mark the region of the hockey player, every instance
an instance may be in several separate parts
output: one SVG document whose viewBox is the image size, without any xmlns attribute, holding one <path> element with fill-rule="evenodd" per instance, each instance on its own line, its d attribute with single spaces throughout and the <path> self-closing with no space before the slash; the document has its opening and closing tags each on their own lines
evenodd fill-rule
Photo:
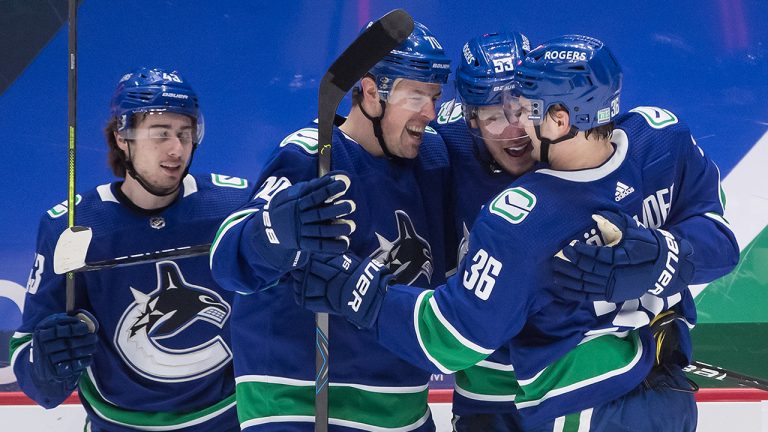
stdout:
<svg viewBox="0 0 768 432">
<path fill-rule="evenodd" d="M 454 210 L 459 236 L 465 237 L 461 244 L 459 255 L 466 252 L 468 230 L 484 203 L 505 189 L 507 185 L 533 167 L 534 160 L 530 153 L 530 141 L 521 124 L 512 118 L 510 123 L 503 112 L 502 96 L 513 87 L 514 67 L 530 49 L 528 39 L 519 32 L 506 33 L 489 33 L 472 39 L 464 45 L 456 76 L 457 100 L 444 103 L 434 128 L 445 140 L 451 160 Z M 455 373 L 455 390 L 453 398 L 454 428 L 457 432 L 476 431 L 522 431 L 513 402 L 518 386 L 506 347 L 502 347 L 479 364 Z M 571 296 L 583 291 L 584 279 L 590 279 L 591 290 L 600 289 L 593 281 L 607 279 L 604 274 L 618 264 L 603 262 L 602 275 L 594 274 L 589 258 L 601 254 L 594 249 L 602 246 L 581 244 L 565 248 L 569 254 L 586 255 L 579 265 L 591 271 L 578 277 L 573 276 L 584 272 L 571 263 L 559 260 L 555 263 L 556 283 L 567 289 L 561 295 Z M 701 229 L 712 231 L 711 235 L 717 238 L 719 229 L 715 224 L 701 224 Z M 710 263 L 715 266 L 728 265 L 729 257 L 725 257 L 725 264 L 715 261 Z M 711 271 L 700 263 L 696 271 Z M 682 189 L 677 194 L 688 195 L 688 190 Z M 528 150 L 521 155 L 519 149 Z M 697 245 L 692 241 L 695 250 Z"/>
<path fill-rule="evenodd" d="M 360 259 L 351 254 L 310 260 L 298 295 L 310 310 L 338 312 L 363 329 L 374 325 L 380 343 L 410 362 L 435 371 L 449 372 L 464 369 L 486 358 L 496 347 L 507 345 L 520 387 L 515 400 L 525 431 L 552 430 L 552 425 L 603 431 L 624 430 L 630 424 L 633 431 L 695 431 L 696 405 L 680 366 L 690 361 L 691 348 L 687 328 L 695 323 L 695 309 L 687 284 L 707 282 L 732 270 L 738 259 L 738 245 L 723 216 L 717 167 L 698 149 L 688 130 L 673 113 L 659 108 L 641 107 L 619 116 L 620 67 L 602 42 L 582 36 L 566 36 L 548 42 L 529 53 L 515 73 L 521 97 L 507 105 L 508 112 L 515 108 L 532 141 L 534 158 L 551 165 L 523 176 L 484 207 L 472 228 L 467 258 L 447 284 L 431 292 L 395 283 L 368 258 Z M 680 344 L 671 348 L 652 337 L 651 320 L 671 310 L 685 317 L 673 323 Z M 364 278 L 370 287 L 361 293 L 355 286 Z M 553 266 L 558 269 L 559 288 L 553 285 Z M 574 261 L 570 267 L 562 265 L 564 257 Z M 551 255 L 564 247 L 562 259 Z"/>
<path fill-rule="evenodd" d="M 341 199 L 334 196 L 321 220 L 325 222 L 357 208 L 337 223 L 306 226 L 308 218 L 288 202 L 303 195 L 316 176 L 318 161 L 317 123 L 313 122 L 284 138 L 259 178 L 261 188 L 250 205 L 234 213 L 223 223 L 212 249 L 212 272 L 223 287 L 243 293 L 235 298 L 233 333 L 239 414 L 242 430 L 311 431 L 314 423 L 315 335 L 313 314 L 295 305 L 289 271 L 302 265 L 308 254 L 349 249 L 362 256 L 369 256 L 384 264 L 400 284 L 437 285 L 445 272 L 443 260 L 433 254 L 444 251 L 443 224 L 430 222 L 444 213 L 441 191 L 447 181 L 447 157 L 442 139 L 426 125 L 436 117 L 435 105 L 449 76 L 450 63 L 437 39 L 424 25 L 417 23 L 408 39 L 372 68 L 353 93 L 353 105 L 347 119 L 339 117 L 332 141 L 332 169 L 346 172 L 330 177 L 352 183 Z M 374 430 L 428 431 L 435 430 L 427 402 L 430 373 L 405 362 L 376 343 L 375 332 L 360 330 L 340 317 L 330 317 L 329 425 L 331 431 Z M 322 197 L 343 193 L 345 186 Z M 329 179 L 329 189 L 342 181 Z"/>
<path fill-rule="evenodd" d="M 230 340 L 231 293 L 221 290 L 212 278 L 205 256 L 164 261 L 76 274 L 78 317 L 65 314 L 65 276 L 53 273 L 53 250 L 59 235 L 66 227 L 66 203 L 55 206 L 43 215 L 39 230 L 35 260 L 29 279 L 22 323 L 11 341 L 11 361 L 20 386 L 27 395 L 47 409 L 59 406 L 76 387 L 87 414 L 86 431 L 182 430 L 219 432 L 239 430 L 235 404 L 235 390 Z M 77 224 L 92 227 L 94 235 L 88 254 L 91 261 L 211 242 L 219 224 L 227 215 L 247 201 L 255 190 L 245 179 L 214 174 L 202 175 L 187 174 L 195 151 L 203 137 L 203 120 L 195 92 L 177 71 L 141 68 L 123 76 L 111 101 L 111 118 L 105 130 L 110 166 L 115 175 L 125 180 L 102 185 L 77 197 Z"/>
<path fill-rule="evenodd" d="M 486 33 L 473 38 L 463 45 L 455 76 L 456 98 L 443 104 L 433 127 L 444 140 L 450 157 L 453 223 L 459 243 L 456 263 L 460 262 L 466 252 L 469 231 L 482 206 L 521 175 L 529 171 L 534 165 L 529 137 L 516 119 L 509 120 L 504 111 L 502 97 L 514 84 L 514 67 L 530 49 L 530 42 L 524 34 L 517 32 Z M 507 349 L 502 347 L 476 366 L 456 372 L 452 408 L 454 414 L 453 425 L 455 431 L 481 431 L 486 432 L 519 430 L 517 415 L 513 402 L 517 385 Z"/>
</svg>

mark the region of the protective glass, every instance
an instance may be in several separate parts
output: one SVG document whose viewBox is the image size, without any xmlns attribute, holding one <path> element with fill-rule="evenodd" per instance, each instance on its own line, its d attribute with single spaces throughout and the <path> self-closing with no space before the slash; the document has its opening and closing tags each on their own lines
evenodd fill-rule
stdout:
<svg viewBox="0 0 768 432">
<path fill-rule="evenodd" d="M 399 108 L 414 112 L 422 112 L 425 108 L 430 106 L 434 109 L 437 102 L 434 92 L 428 86 L 402 86 L 402 79 L 398 79 L 395 83 L 392 90 L 387 96 L 386 101 L 389 105 L 393 105 Z"/>
<path fill-rule="evenodd" d="M 544 104 L 543 100 L 535 99 L 530 99 L 509 93 L 505 93 L 503 97 L 503 111 L 510 122 L 514 122 L 520 127 L 524 127 L 530 125 L 540 125 L 544 117 Z"/>
<path fill-rule="evenodd" d="M 528 135 L 525 132 L 523 126 L 519 121 L 519 116 L 508 112 L 508 108 L 505 104 L 481 106 L 475 106 L 462 104 L 462 112 L 467 123 L 470 127 L 469 129 L 470 133 L 485 140 L 500 140 L 507 141 L 528 139 Z"/>
<path fill-rule="evenodd" d="M 133 115 L 135 116 L 134 125 L 137 120 L 140 126 L 128 128 L 120 132 L 123 137 L 127 139 L 150 139 L 158 143 L 176 137 L 183 144 L 198 144 L 202 141 L 204 134 L 204 119 L 201 112 L 198 117 L 197 122 L 193 119 L 190 126 L 175 127 L 169 122 L 155 122 L 151 125 L 147 125 L 138 119 L 147 116 L 161 116 L 167 113 L 177 114 L 172 111 L 164 109 L 145 109 L 135 111 Z"/>
</svg>

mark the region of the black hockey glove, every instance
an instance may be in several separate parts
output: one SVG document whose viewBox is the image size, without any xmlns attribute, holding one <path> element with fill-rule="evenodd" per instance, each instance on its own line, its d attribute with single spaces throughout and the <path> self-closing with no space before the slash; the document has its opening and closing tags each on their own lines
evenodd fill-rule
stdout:
<svg viewBox="0 0 768 432">
<path fill-rule="evenodd" d="M 341 255 L 313 255 L 305 267 L 292 272 L 296 300 L 299 305 L 315 312 L 324 312 L 343 316 L 359 328 L 370 328 L 375 324 L 389 283 L 392 277 L 386 267 L 378 261 L 369 258 L 361 259 L 354 255 L 348 253 Z"/>
<path fill-rule="evenodd" d="M 673 310 L 668 310 L 659 314 L 651 321 L 650 326 L 652 332 L 656 343 L 656 350 L 655 365 L 679 365 L 681 368 L 687 366 L 689 362 L 681 348 L 681 332 L 688 331 L 687 325 L 681 316 Z"/>
<path fill-rule="evenodd" d="M 689 242 L 661 229 L 652 230 L 644 227 L 627 214 L 604 211 L 593 216 L 605 242 L 605 247 L 576 242 L 565 247 L 553 258 L 554 284 L 560 289 L 555 293 L 563 298 L 581 301 L 607 301 L 615 303 L 638 298 L 647 293 L 659 296 L 668 296 L 682 291 L 687 288 L 693 277 L 695 269 L 692 261 L 693 249 Z"/>
</svg>

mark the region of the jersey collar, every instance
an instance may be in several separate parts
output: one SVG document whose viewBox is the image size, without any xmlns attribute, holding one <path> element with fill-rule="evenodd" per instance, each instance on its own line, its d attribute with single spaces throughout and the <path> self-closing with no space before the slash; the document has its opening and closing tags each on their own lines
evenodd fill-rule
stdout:
<svg viewBox="0 0 768 432">
<path fill-rule="evenodd" d="M 537 173 L 554 176 L 565 180 L 577 182 L 589 182 L 601 179 L 612 173 L 621 166 L 626 157 L 628 149 L 628 138 L 624 130 L 618 129 L 614 129 L 611 142 L 615 145 L 615 150 L 611 157 L 598 167 L 587 169 L 571 171 L 561 171 L 549 169 L 539 169 L 535 171 Z"/>
</svg>

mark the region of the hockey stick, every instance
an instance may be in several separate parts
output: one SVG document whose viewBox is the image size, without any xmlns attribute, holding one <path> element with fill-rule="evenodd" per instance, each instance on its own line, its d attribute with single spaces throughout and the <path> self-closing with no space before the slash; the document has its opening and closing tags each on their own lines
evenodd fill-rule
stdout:
<svg viewBox="0 0 768 432">
<path fill-rule="evenodd" d="M 146 252 L 99 261 L 91 262 L 86 262 L 86 258 L 92 237 L 91 228 L 79 226 L 73 226 L 62 232 L 57 242 L 54 252 L 54 272 L 58 274 L 98 270 L 116 267 L 122 267 L 153 262 L 169 258 L 185 258 L 209 254 L 211 244 L 205 244 L 166 249 L 158 251 Z"/>
<path fill-rule="evenodd" d="M 75 185 L 76 163 L 76 115 L 77 81 L 77 0 L 68 0 L 68 52 L 69 56 L 68 67 L 68 134 L 69 138 L 68 145 L 68 197 L 67 201 L 68 211 L 68 228 L 74 227 L 75 223 L 76 191 Z M 71 315 L 75 306 L 75 272 L 68 272 L 66 276 L 66 312 Z"/>
<path fill-rule="evenodd" d="M 714 379 L 720 381 L 729 381 L 736 384 L 761 390 L 768 391 L 768 380 L 753 377 L 736 373 L 722 368 L 698 361 L 694 361 L 688 366 L 682 369 L 686 372 L 698 376 Z"/>
<path fill-rule="evenodd" d="M 399 9 L 390 12 L 372 24 L 356 38 L 332 64 L 320 82 L 318 108 L 318 136 L 319 152 L 318 175 L 323 176 L 331 170 L 331 146 L 334 120 L 339 104 L 348 91 L 377 63 L 386 55 L 405 40 L 413 30 L 413 20 L 407 12 Z M 324 432 L 328 430 L 328 375 L 329 371 L 328 326 L 328 314 L 319 312 L 316 316 L 316 361 L 315 432 Z"/>
</svg>

